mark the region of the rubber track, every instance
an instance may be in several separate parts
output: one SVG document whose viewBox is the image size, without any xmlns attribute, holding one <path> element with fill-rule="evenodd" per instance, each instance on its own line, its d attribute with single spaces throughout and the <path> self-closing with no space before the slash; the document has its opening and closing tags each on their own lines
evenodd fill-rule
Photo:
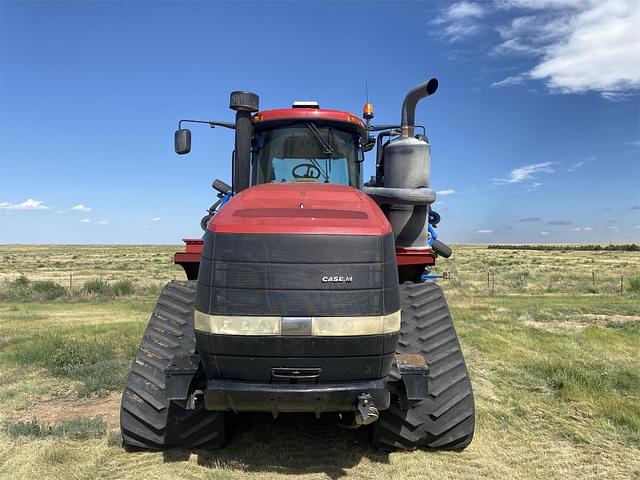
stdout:
<svg viewBox="0 0 640 480">
<path fill-rule="evenodd" d="M 473 394 L 464 359 L 447 304 L 440 287 L 432 283 L 405 283 L 400 285 L 402 322 L 400 338 L 397 349 L 398 353 L 422 353 L 429 365 L 428 398 L 406 409 L 400 406 L 407 403 L 400 397 L 406 394 L 401 386 L 393 389 L 397 394 L 392 396 L 392 407 L 380 413 L 380 418 L 374 425 L 374 443 L 384 450 L 401 449 L 412 450 L 418 448 L 448 450 L 460 450 L 466 447 L 473 438 L 475 423 Z M 398 374 L 389 376 L 389 382 L 398 382 Z"/>
<path fill-rule="evenodd" d="M 195 350 L 195 338 L 193 326 L 193 312 L 196 289 L 196 282 L 186 282 L 172 281 L 164 287 L 153 312 L 127 379 L 122 398 L 120 421 L 124 447 L 131 449 L 145 449 L 158 450 L 171 447 L 221 446 L 224 441 L 224 413 L 206 411 L 201 403 L 193 410 L 186 410 L 174 402 L 168 401 L 165 396 L 166 368 L 175 356 L 191 356 Z"/>
</svg>

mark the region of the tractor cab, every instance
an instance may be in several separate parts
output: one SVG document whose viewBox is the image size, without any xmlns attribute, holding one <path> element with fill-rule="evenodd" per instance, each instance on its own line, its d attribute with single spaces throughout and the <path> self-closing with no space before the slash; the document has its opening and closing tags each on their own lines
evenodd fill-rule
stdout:
<svg viewBox="0 0 640 480">
<path fill-rule="evenodd" d="M 368 139 L 365 126 L 360 119 L 346 112 L 319 109 L 317 102 L 295 102 L 292 108 L 265 111 L 253 115 L 253 127 L 251 166 L 251 185 L 267 183 L 328 183 L 362 188 L 362 163 L 364 159 L 363 147 Z"/>
</svg>

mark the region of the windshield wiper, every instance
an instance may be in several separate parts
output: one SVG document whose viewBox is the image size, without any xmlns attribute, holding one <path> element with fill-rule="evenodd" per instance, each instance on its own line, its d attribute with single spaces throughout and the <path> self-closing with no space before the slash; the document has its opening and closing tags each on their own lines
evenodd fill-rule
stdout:
<svg viewBox="0 0 640 480">
<path fill-rule="evenodd" d="M 334 148 L 323 140 L 317 127 L 313 123 L 309 122 L 305 122 L 305 126 L 309 129 L 314 137 L 318 143 L 322 148 L 324 153 L 328 155 L 333 155 L 335 152 Z"/>
<path fill-rule="evenodd" d="M 309 122 L 304 123 L 323 150 L 323 153 L 329 156 L 329 161 L 335 152 L 335 151 L 330 143 L 326 143 L 321 136 L 320 132 L 317 127 L 313 123 Z M 318 168 L 318 169 L 325 178 L 325 183 L 329 183 L 329 177 L 328 172 L 321 167 L 319 162 L 315 159 L 310 159 L 311 163 Z"/>
</svg>

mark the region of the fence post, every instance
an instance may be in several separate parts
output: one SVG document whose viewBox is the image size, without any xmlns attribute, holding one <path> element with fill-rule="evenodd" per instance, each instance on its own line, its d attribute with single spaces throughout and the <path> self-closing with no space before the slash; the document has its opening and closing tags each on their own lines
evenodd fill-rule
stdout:
<svg viewBox="0 0 640 480">
<path fill-rule="evenodd" d="M 487 271 L 487 287 L 489 291 L 490 288 L 490 271 Z"/>
<path fill-rule="evenodd" d="M 72 289 L 72 272 L 70 272 L 69 275 L 69 291 L 73 290 Z"/>
<path fill-rule="evenodd" d="M 495 272 L 492 272 L 491 279 L 491 295 L 493 296 L 495 293 Z"/>
<path fill-rule="evenodd" d="M 623 285 L 624 277 L 624 273 L 621 273 L 620 282 L 620 294 L 623 294 Z"/>
<path fill-rule="evenodd" d="M 595 286 L 595 271 L 592 271 L 592 284 L 594 288 Z"/>
</svg>

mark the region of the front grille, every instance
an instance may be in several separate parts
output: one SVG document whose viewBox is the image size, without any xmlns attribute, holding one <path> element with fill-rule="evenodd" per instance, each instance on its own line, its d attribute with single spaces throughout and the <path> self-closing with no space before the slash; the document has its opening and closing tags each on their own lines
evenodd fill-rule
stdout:
<svg viewBox="0 0 640 480">
<path fill-rule="evenodd" d="M 385 315 L 399 310 L 398 283 L 393 237 L 390 233 L 385 237 L 344 235 L 302 235 L 218 234 L 207 231 L 199 273 L 196 308 L 203 313 L 232 315 L 330 316 Z"/>
</svg>

